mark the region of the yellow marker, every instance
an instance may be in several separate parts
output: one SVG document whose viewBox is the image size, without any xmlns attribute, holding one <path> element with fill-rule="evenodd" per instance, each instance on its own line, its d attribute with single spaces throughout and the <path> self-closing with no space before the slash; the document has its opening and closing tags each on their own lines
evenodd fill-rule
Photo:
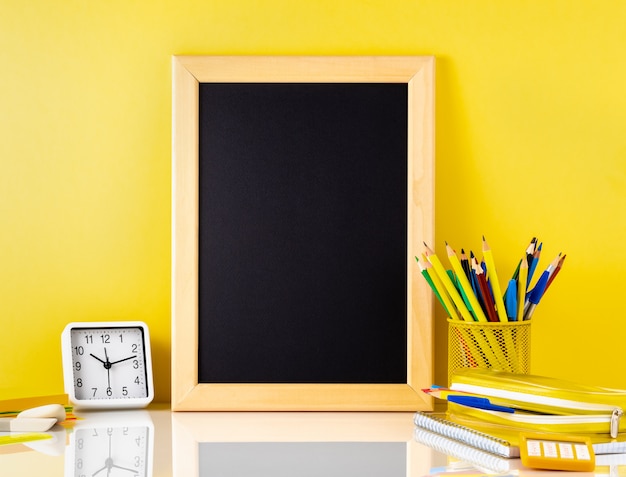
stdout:
<svg viewBox="0 0 626 477">
<path fill-rule="evenodd" d="M 486 240 L 483 235 L 483 254 L 487 267 L 488 277 L 490 281 L 496 304 L 498 316 L 501 322 L 507 322 L 508 320 L 502 294 L 497 276 L 495 264 L 491 250 Z"/>
<path fill-rule="evenodd" d="M 486 322 L 488 321 L 478 301 L 471 285 L 455 252 L 450 245 L 446 243 L 446 247 L 449 260 L 463 290 L 476 317 L 477 321 L 482 322 Z"/>
<path fill-rule="evenodd" d="M 52 434 L 40 433 L 25 433 L 21 434 L 17 434 L 5 435 L 0 436 L 0 445 L 7 445 L 28 442 L 32 441 L 48 439 L 52 438 Z"/>
</svg>

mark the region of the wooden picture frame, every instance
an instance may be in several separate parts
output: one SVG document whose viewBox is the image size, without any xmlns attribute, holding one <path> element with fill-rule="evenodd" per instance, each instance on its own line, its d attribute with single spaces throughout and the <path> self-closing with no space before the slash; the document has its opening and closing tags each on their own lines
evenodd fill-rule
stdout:
<svg viewBox="0 0 626 477">
<path fill-rule="evenodd" d="M 425 56 L 353 57 L 174 56 L 173 63 L 172 271 L 172 410 L 177 411 L 238 411 L 242 410 L 319 411 L 401 411 L 432 410 L 432 400 L 419 390 L 432 384 L 433 370 L 433 298 L 415 263 L 422 241 L 432 243 L 434 230 L 434 58 Z M 198 378 L 199 334 L 199 209 L 199 88 L 203 83 L 238 84 L 406 84 L 407 145 L 406 172 L 406 323 L 406 379 L 393 383 L 291 382 L 287 383 L 249 382 L 200 382 Z"/>
</svg>

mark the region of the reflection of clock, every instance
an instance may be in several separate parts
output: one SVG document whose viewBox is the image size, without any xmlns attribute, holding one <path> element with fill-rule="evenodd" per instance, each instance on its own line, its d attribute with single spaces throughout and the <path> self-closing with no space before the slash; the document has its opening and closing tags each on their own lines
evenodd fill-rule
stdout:
<svg viewBox="0 0 626 477">
<path fill-rule="evenodd" d="M 137 415 L 127 411 L 121 411 L 117 413 L 108 413 L 109 419 L 104 415 L 86 415 L 70 436 L 70 442 L 66 459 L 65 477 L 151 477 L 152 473 L 153 425 L 148 415 L 148 421 L 137 419 Z"/>
</svg>

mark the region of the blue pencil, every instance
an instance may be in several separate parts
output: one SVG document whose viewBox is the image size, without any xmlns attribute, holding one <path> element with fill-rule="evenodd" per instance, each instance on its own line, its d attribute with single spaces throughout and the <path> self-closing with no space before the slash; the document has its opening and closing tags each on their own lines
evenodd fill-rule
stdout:
<svg viewBox="0 0 626 477">
<path fill-rule="evenodd" d="M 530 285 L 531 279 L 539 261 L 540 256 L 542 247 L 542 243 L 540 243 L 536 251 L 534 252 L 532 261 L 529 265 L 529 268 L 527 280 L 527 289 Z"/>
<path fill-rule="evenodd" d="M 506 310 L 509 321 L 517 321 L 517 281 L 514 279 L 510 279 L 506 290 L 504 299 L 505 305 Z"/>
</svg>

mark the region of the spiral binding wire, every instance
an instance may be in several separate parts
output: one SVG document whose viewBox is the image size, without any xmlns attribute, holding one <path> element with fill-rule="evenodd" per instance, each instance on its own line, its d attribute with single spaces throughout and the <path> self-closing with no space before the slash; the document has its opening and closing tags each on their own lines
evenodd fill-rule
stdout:
<svg viewBox="0 0 626 477">
<path fill-rule="evenodd" d="M 484 451 L 504 457 L 517 457 L 512 454 L 513 448 L 508 441 L 486 434 L 434 416 L 419 412 L 414 415 L 414 422 L 416 426 L 446 437 L 458 442 L 464 443 Z"/>
<path fill-rule="evenodd" d="M 478 449 L 438 434 L 417 427 L 414 432 L 414 437 L 416 441 L 429 447 L 437 451 L 453 457 L 471 465 L 484 472 L 489 473 L 502 474 L 510 471 L 511 467 L 510 463 L 507 459 Z"/>
</svg>

